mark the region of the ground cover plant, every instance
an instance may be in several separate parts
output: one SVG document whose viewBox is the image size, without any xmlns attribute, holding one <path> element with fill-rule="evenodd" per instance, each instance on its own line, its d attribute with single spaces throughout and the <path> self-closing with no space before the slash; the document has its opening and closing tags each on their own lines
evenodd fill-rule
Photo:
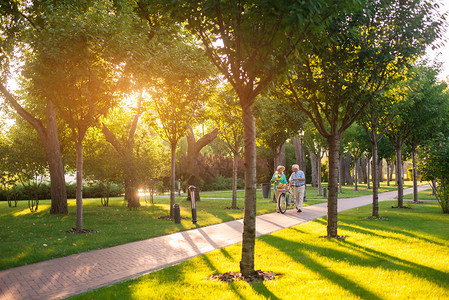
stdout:
<svg viewBox="0 0 449 300">
<path fill-rule="evenodd" d="M 265 299 L 442 299 L 449 299 L 449 262 L 447 255 L 449 248 L 449 217 L 442 213 L 436 201 L 428 201 L 414 205 L 412 210 L 399 210 L 390 208 L 396 201 L 380 202 L 380 213 L 389 220 L 366 219 L 371 213 L 371 205 L 346 211 L 339 214 L 339 230 L 346 238 L 341 240 L 320 238 L 326 231 L 326 220 L 323 218 L 261 237 L 256 240 L 256 268 L 278 274 L 275 280 L 261 282 L 250 284 L 240 281 L 230 283 L 210 280 L 210 275 L 231 271 L 239 272 L 240 244 L 214 251 L 210 253 L 138 278 L 75 296 L 69 299 Z"/>
<path fill-rule="evenodd" d="M 180 203 L 181 213 L 181 224 L 174 224 L 173 220 L 160 218 L 169 215 L 169 197 L 163 196 L 156 197 L 153 204 L 147 203 L 143 197 L 141 201 L 142 207 L 131 212 L 122 198 L 110 198 L 109 207 L 102 207 L 99 199 L 83 199 L 83 208 L 84 228 L 99 231 L 94 234 L 75 234 L 67 233 L 76 223 L 76 212 L 75 200 L 68 200 L 69 215 L 49 215 L 50 200 L 40 200 L 38 212 L 32 213 L 28 208 L 27 201 L 18 201 L 17 207 L 10 208 L 6 201 L 0 203 L 0 218 L 2 222 L 0 229 L 0 270 L 86 251 L 118 245 L 134 241 L 191 229 L 200 226 L 205 226 L 243 218 L 243 209 L 231 210 L 225 208 L 231 205 L 231 198 L 222 197 L 212 198 L 207 197 L 197 204 L 198 225 L 192 224 L 190 202 L 186 201 L 186 195 L 177 196 L 176 203 Z M 262 192 L 258 190 L 257 214 L 273 213 L 276 209 L 274 203 L 267 199 L 263 199 Z M 237 203 L 239 207 L 244 207 L 243 199 L 238 199 Z M 322 201 L 311 201 L 306 204 L 314 204 Z"/>
</svg>

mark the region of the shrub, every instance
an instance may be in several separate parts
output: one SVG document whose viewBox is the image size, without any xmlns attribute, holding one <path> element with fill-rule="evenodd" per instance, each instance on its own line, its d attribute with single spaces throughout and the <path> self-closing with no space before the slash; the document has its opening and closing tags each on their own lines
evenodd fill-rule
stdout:
<svg viewBox="0 0 449 300">
<path fill-rule="evenodd" d="M 104 184 L 100 183 L 93 183 L 95 184 L 90 184 L 86 186 L 83 186 L 83 197 L 88 198 L 100 198 L 106 196 L 107 188 Z M 122 185 L 111 183 L 109 187 L 109 197 L 117 197 L 123 194 L 124 193 Z"/>
<path fill-rule="evenodd" d="M 446 137 L 440 134 L 433 140 L 427 142 L 427 144 L 419 148 L 418 155 L 418 160 L 420 161 L 419 168 L 424 180 L 428 180 L 432 182 L 433 187 L 436 192 L 436 197 L 442 209 L 443 213 L 449 213 L 449 137 Z"/>
<path fill-rule="evenodd" d="M 213 178 L 209 184 L 202 186 L 200 184 L 201 190 L 213 191 L 220 190 L 228 190 L 232 189 L 233 181 L 234 180 L 230 177 L 225 177 L 219 174 Z M 239 178 L 238 177 L 237 184 L 237 188 L 241 190 L 244 186 L 243 180 Z"/>
<path fill-rule="evenodd" d="M 14 187 L 13 194 L 10 199 L 25 200 L 35 200 L 34 193 L 30 187 L 19 184 Z M 105 193 L 105 187 L 96 183 L 94 184 L 83 185 L 83 197 L 88 198 L 100 198 L 102 194 L 102 188 Z M 51 188 L 50 183 L 46 182 L 39 185 L 38 196 L 39 200 L 50 199 L 51 197 Z M 118 184 L 111 184 L 110 187 L 109 197 L 117 197 L 123 194 L 124 192 L 123 186 Z M 66 183 L 66 191 L 68 199 L 72 199 L 76 197 L 76 183 Z M 2 190 L 0 192 L 0 201 L 6 201 L 6 191 Z"/>
</svg>

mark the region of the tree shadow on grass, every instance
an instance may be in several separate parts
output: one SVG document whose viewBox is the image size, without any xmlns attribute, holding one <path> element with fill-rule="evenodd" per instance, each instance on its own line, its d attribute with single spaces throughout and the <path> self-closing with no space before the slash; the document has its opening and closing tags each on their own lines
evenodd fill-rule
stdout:
<svg viewBox="0 0 449 300">
<path fill-rule="evenodd" d="M 290 256 L 294 260 L 298 260 L 298 255 L 303 256 L 300 260 L 303 265 L 312 271 L 328 279 L 351 293 L 355 296 L 365 299 L 381 299 L 377 295 L 357 285 L 357 282 L 350 280 L 322 265 L 311 257 L 311 253 L 320 256 L 325 256 L 330 259 L 337 261 L 346 260 L 357 266 L 368 268 L 381 265 L 382 269 L 396 271 L 401 271 L 426 280 L 446 289 L 449 288 L 449 274 L 442 271 L 438 270 L 412 262 L 382 252 L 358 245 L 347 240 L 337 240 L 331 239 L 330 242 L 354 252 L 350 252 L 327 248 L 286 240 L 282 238 L 274 236 L 268 236 L 263 240 L 272 246 L 277 248 Z M 295 252 L 283 250 L 292 248 L 296 246 L 297 250 Z M 283 245 L 281 249 L 278 245 Z M 357 253 L 362 255 L 354 255 Z"/>
<path fill-rule="evenodd" d="M 356 233 L 360 233 L 370 235 L 376 237 L 388 239 L 395 239 L 400 241 L 407 242 L 412 238 L 420 240 L 424 242 L 429 243 L 435 244 L 441 246 L 447 246 L 442 243 L 431 239 L 416 235 L 406 231 L 395 228 L 394 230 L 389 230 L 384 227 L 375 225 L 369 225 L 369 228 L 363 228 L 348 224 L 340 224 L 339 228 L 347 231 L 351 231 Z M 385 232 L 385 235 L 378 234 L 374 231 L 380 231 Z M 404 238 L 399 238 L 398 235 L 404 236 Z M 395 236 L 391 235 L 394 234 Z"/>
<path fill-rule="evenodd" d="M 266 287 L 264 282 L 262 281 L 257 281 L 259 282 L 248 283 L 248 284 L 253 290 L 259 294 L 264 296 L 264 298 L 278 300 L 279 298 L 275 295 Z M 217 275 L 217 268 L 209 258 L 207 255 L 200 256 L 206 264 L 214 273 L 213 275 Z M 246 299 L 246 297 L 239 292 L 236 288 L 236 285 L 231 282 L 228 282 L 228 287 L 235 293 L 236 297 L 240 298 L 241 299 Z M 226 249 L 220 249 L 220 251 L 224 256 L 230 260 L 233 260 L 233 258 Z"/>
<path fill-rule="evenodd" d="M 228 259 L 232 259 L 232 257 L 229 253 L 225 248 L 221 248 L 223 249 L 220 249 L 220 251 L 223 255 L 225 257 Z"/>
<path fill-rule="evenodd" d="M 267 299 L 279 300 L 281 298 L 279 298 L 273 294 L 270 290 L 268 290 L 264 283 L 265 282 L 256 282 L 252 284 L 251 287 L 254 291 L 262 295 Z"/>
<path fill-rule="evenodd" d="M 406 272 L 422 278 L 443 287 L 449 288 L 449 274 L 442 271 L 438 270 L 419 264 L 390 255 L 370 248 L 361 246 L 347 240 L 342 241 L 331 241 L 338 243 L 338 245 L 360 253 L 371 258 L 373 261 L 386 260 L 390 265 L 382 265 L 383 269 L 398 271 L 398 270 Z"/>
<path fill-rule="evenodd" d="M 338 222 L 338 228 L 343 230 L 352 231 L 358 233 L 366 234 L 381 238 L 392 238 L 403 241 L 407 241 L 406 238 L 401 239 L 397 237 L 394 237 L 390 234 L 401 235 L 411 238 L 415 238 L 425 242 L 432 243 L 441 246 L 446 246 L 446 245 L 436 240 L 417 235 L 410 232 L 404 230 L 396 225 L 392 225 L 389 221 L 379 220 L 365 220 L 360 224 L 356 224 L 361 227 L 356 227 L 350 222 L 353 220 L 346 219 L 343 217 L 341 217 Z M 317 220 L 312 221 L 326 226 L 327 224 L 325 219 L 317 219 Z M 413 228 L 414 232 L 418 232 L 428 234 L 430 233 L 428 232 L 414 228 Z M 385 235 L 380 234 L 373 231 L 380 231 L 385 233 Z M 388 226 L 384 226 L 381 224 L 388 224 Z M 343 222 L 347 221 L 348 223 Z"/>
<path fill-rule="evenodd" d="M 216 273 L 216 267 L 208 257 L 208 256 L 205 255 L 201 256 L 201 257 L 208 267 Z M 228 283 L 228 287 L 233 291 L 236 297 L 237 298 L 242 299 L 246 299 L 236 288 L 234 284 L 231 282 L 232 283 Z M 228 254 L 229 256 L 229 253 Z"/>
<path fill-rule="evenodd" d="M 381 237 L 388 238 L 393 238 L 404 241 L 408 241 L 406 238 L 415 238 L 425 242 L 430 243 L 436 244 L 440 246 L 447 246 L 440 242 L 435 239 L 424 237 L 417 234 L 419 233 L 431 236 L 432 232 L 426 231 L 419 228 L 415 226 L 411 227 L 407 228 L 409 230 L 405 230 L 401 227 L 396 224 L 392 224 L 395 220 L 394 218 L 390 218 L 390 221 L 364 220 L 356 224 L 356 225 L 361 227 L 356 227 L 352 224 L 351 220 L 347 220 L 347 224 L 345 218 L 341 218 L 339 228 L 356 232 L 364 233 Z M 392 237 L 392 234 L 396 235 L 403 235 L 405 238 L 401 239 L 396 237 Z M 421 220 L 416 220 L 415 224 L 426 221 L 426 217 Z M 385 233 L 385 237 L 374 232 L 375 231 L 380 231 Z M 408 223 L 408 219 L 404 219 L 403 222 Z M 409 224 L 411 226 L 414 224 Z"/>
<path fill-rule="evenodd" d="M 276 236 L 271 236 L 263 240 L 268 244 L 283 251 L 283 248 L 279 248 L 279 245 L 283 245 L 287 248 L 293 248 L 296 244 L 297 249 L 295 252 L 289 251 L 283 252 L 294 260 L 298 260 L 298 254 L 306 259 L 301 259 L 301 264 L 313 272 L 325 278 L 344 289 L 356 297 L 364 299 L 381 299 L 380 297 L 368 290 L 360 286 L 355 282 L 330 269 L 326 266 L 313 259 L 311 253 L 335 259 L 340 259 L 344 255 L 349 255 L 349 254 L 336 250 L 310 245 L 306 245 L 306 249 L 304 245 L 294 241 L 290 241 Z M 288 274 L 284 275 L 288 277 Z"/>
</svg>

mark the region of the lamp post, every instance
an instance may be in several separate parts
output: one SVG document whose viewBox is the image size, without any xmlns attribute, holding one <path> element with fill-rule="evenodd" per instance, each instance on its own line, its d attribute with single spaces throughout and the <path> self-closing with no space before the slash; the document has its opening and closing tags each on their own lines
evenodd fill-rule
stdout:
<svg viewBox="0 0 449 300">
<path fill-rule="evenodd" d="M 196 209 L 195 194 L 196 187 L 192 185 L 188 187 L 189 192 L 190 190 L 191 200 L 191 204 L 192 218 L 192 222 L 193 224 L 197 224 L 197 213 Z"/>
<path fill-rule="evenodd" d="M 305 156 L 303 146 L 304 131 L 302 130 L 298 130 L 299 138 L 300 138 L 301 152 L 301 167 L 304 174 L 305 187 L 304 190 L 304 198 L 303 202 L 306 202 L 306 171 L 305 160 Z"/>
</svg>

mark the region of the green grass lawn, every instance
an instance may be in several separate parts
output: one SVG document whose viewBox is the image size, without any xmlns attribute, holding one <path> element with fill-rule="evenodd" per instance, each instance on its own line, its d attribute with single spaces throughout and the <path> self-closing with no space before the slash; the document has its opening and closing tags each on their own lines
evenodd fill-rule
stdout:
<svg viewBox="0 0 449 300">
<path fill-rule="evenodd" d="M 357 191 L 355 191 L 355 185 L 350 185 L 342 186 L 342 193 L 339 193 L 339 198 L 349 198 L 372 194 L 372 184 L 370 189 L 367 188 L 367 184 L 361 183 L 363 184 L 358 184 Z M 232 191 L 217 191 L 215 192 L 202 192 L 200 197 L 207 198 L 232 198 Z M 323 199 L 323 195 L 318 195 L 318 190 L 316 187 L 312 187 L 308 184 L 306 192 L 306 199 Z M 379 190 L 379 193 L 397 190 L 397 185 L 396 187 L 392 181 L 388 187 L 386 182 L 381 182 Z M 408 188 L 413 187 L 413 183 L 410 181 L 404 181 L 404 188 Z M 237 193 L 237 198 L 244 199 L 244 191 L 240 189 Z M 259 189 L 258 194 L 258 198 L 262 198 L 262 193 Z M 323 183 L 322 186 L 327 188 L 327 183 Z M 271 190 L 271 198 L 273 195 L 273 190 Z M 424 182 L 423 184 L 428 184 Z"/>
<path fill-rule="evenodd" d="M 358 184 L 357 191 L 355 191 L 355 186 L 353 185 L 342 186 L 342 193 L 339 193 L 338 196 L 340 198 L 351 198 L 364 195 L 372 195 L 372 184 L 370 185 L 370 189 L 367 188 L 367 184 Z M 378 191 L 380 193 L 397 190 L 397 186 L 392 181 L 389 187 L 386 182 L 381 182 Z M 317 188 L 309 187 L 308 186 L 307 191 L 308 191 L 307 198 L 314 199 L 319 199 L 323 196 L 317 196 L 318 192 Z M 404 181 L 404 189 L 413 187 L 413 182 L 409 181 Z M 323 186 L 327 187 L 326 182 Z M 423 185 L 428 183 L 422 183 Z"/>
<path fill-rule="evenodd" d="M 0 202 L 0 217 L 2 226 L 0 226 L 0 269 L 7 269 L 13 267 L 91 250 L 113 246 L 195 228 L 243 218 L 243 209 L 231 210 L 225 208 L 231 206 L 231 199 L 212 199 L 205 191 L 203 200 L 197 203 L 197 213 L 198 225 L 192 224 L 190 202 L 186 201 L 186 196 L 177 197 L 175 202 L 180 204 L 182 217 L 181 224 L 174 224 L 173 220 L 159 218 L 169 215 L 169 197 L 156 197 L 153 205 L 141 199 L 142 207 L 136 210 L 130 211 L 126 206 L 122 198 L 111 198 L 109 207 L 102 207 L 99 199 L 83 199 L 83 228 L 99 231 L 97 234 L 73 234 L 65 232 L 76 226 L 76 211 L 75 200 L 68 200 L 69 210 L 69 215 L 49 215 L 50 200 L 39 201 L 39 212 L 31 213 L 27 205 L 27 201 L 19 201 L 16 208 L 9 208 L 6 202 Z M 258 215 L 272 212 L 276 210 L 275 204 L 262 197 L 262 192 L 258 190 L 257 211 Z M 244 198 L 237 200 L 237 207 L 244 207 Z M 312 200 L 306 203 L 309 205 L 321 202 Z"/>
<path fill-rule="evenodd" d="M 430 189 L 428 190 L 422 191 L 418 193 L 418 200 L 436 200 L 436 197 L 432 195 L 432 190 Z M 407 194 L 409 195 L 404 195 L 404 199 L 413 199 L 413 194 Z"/>
<path fill-rule="evenodd" d="M 427 201 L 421 204 L 413 205 L 413 209 L 392 209 L 393 201 L 380 203 L 380 215 L 389 219 L 385 220 L 364 219 L 371 214 L 371 205 L 339 213 L 339 234 L 348 237 L 343 240 L 330 240 L 318 237 L 326 233 L 326 220 L 323 218 L 261 237 L 256 240 L 255 268 L 279 274 L 275 280 L 250 284 L 243 282 L 224 283 L 207 279 L 210 275 L 229 271 L 238 272 L 241 252 L 241 244 L 213 251 L 207 254 L 138 278 L 75 296 L 70 299 L 273 299 L 449 299 L 449 215 L 443 215 L 436 201 Z"/>
<path fill-rule="evenodd" d="M 128 210 L 122 198 L 111 198 L 109 207 L 102 207 L 99 199 L 83 199 L 83 228 L 97 230 L 98 234 L 71 234 L 65 232 L 76 226 L 76 211 L 75 200 L 69 200 L 69 215 L 49 215 L 50 200 L 41 200 L 39 204 L 39 212 L 31 213 L 27 206 L 27 201 L 19 201 L 17 208 L 9 208 L 6 202 L 0 202 L 0 217 L 2 224 L 0 228 L 0 270 L 91 250 L 104 248 L 134 241 L 191 229 L 200 226 L 205 226 L 243 218 L 243 209 L 231 210 L 225 208 L 231 206 L 232 191 L 201 193 L 202 200 L 197 205 L 198 225 L 192 224 L 190 202 L 186 201 L 186 195 L 176 196 L 176 203 L 180 204 L 182 217 L 181 224 L 174 224 L 173 220 L 159 219 L 169 214 L 169 199 L 166 195 L 156 197 L 153 205 L 141 198 L 142 207 L 134 211 Z M 275 211 L 275 203 L 262 197 L 262 192 L 259 188 L 257 192 L 257 214 L 261 215 Z M 353 186 L 342 186 L 343 193 L 339 197 L 353 197 L 369 194 L 373 191 L 361 183 L 356 193 Z M 323 200 L 315 188 L 307 186 L 307 201 L 304 205 L 312 205 Z M 244 207 L 244 191 L 238 191 L 237 207 Z M 395 190 L 395 186 L 388 187 L 383 183 L 380 191 Z"/>
</svg>

